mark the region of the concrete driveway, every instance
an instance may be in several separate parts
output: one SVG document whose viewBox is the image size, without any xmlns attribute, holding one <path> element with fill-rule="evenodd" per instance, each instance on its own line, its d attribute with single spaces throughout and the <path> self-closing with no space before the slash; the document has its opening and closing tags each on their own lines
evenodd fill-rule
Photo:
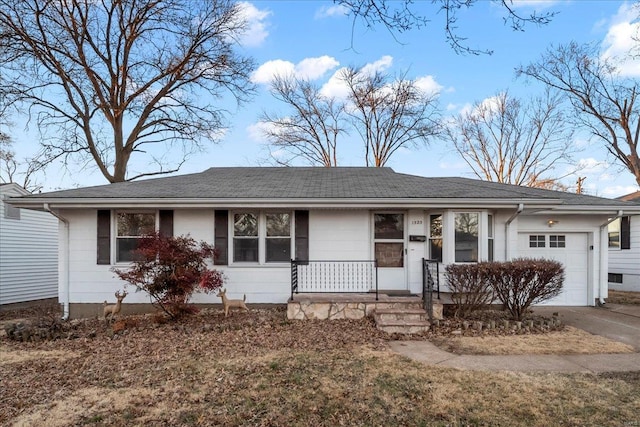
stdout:
<svg viewBox="0 0 640 427">
<path fill-rule="evenodd" d="M 603 307 L 538 307 L 534 308 L 534 313 L 547 316 L 551 316 L 553 312 L 558 312 L 561 320 L 566 324 L 586 331 L 590 333 L 603 336 L 613 340 L 625 343 L 634 347 L 640 353 L 640 305 L 607 304 Z"/>
</svg>

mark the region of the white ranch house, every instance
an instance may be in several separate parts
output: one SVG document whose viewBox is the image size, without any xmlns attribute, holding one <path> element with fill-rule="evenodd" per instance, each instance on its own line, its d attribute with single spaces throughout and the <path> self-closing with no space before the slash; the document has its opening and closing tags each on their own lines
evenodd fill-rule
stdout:
<svg viewBox="0 0 640 427">
<path fill-rule="evenodd" d="M 0 306 L 58 297 L 58 220 L 50 213 L 19 209 L 5 202 L 8 198 L 24 196 L 30 193 L 18 184 L 12 183 L 0 184 Z"/>
<path fill-rule="evenodd" d="M 153 230 L 176 235 L 188 235 L 214 244 L 222 252 L 216 264 L 226 274 L 228 297 L 239 298 L 246 294 L 248 303 L 284 304 L 292 297 L 292 283 L 298 292 L 358 293 L 378 290 L 380 294 L 403 293 L 419 294 L 423 291 L 424 259 L 437 259 L 441 276 L 445 264 L 532 257 L 560 260 L 566 267 L 565 290 L 550 304 L 586 306 L 608 297 L 608 222 L 619 216 L 640 213 L 640 206 L 616 200 L 459 178 L 430 178 L 397 173 L 389 168 L 212 168 L 200 173 L 24 196 L 10 201 L 16 207 L 52 211 L 59 219 L 60 300 L 70 317 L 98 314 L 100 304 L 124 286 L 111 270 L 115 266 L 126 266 L 138 237 Z M 126 304 L 148 304 L 145 294 L 130 292 Z M 220 303 L 214 295 L 196 295 L 195 303 Z M 448 290 L 441 277 L 441 291 Z"/>
</svg>

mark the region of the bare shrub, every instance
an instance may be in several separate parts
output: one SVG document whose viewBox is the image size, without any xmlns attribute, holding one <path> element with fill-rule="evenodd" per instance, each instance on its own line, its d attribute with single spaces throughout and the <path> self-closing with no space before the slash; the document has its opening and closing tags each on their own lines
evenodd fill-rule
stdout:
<svg viewBox="0 0 640 427">
<path fill-rule="evenodd" d="M 565 276 L 562 264 L 556 261 L 543 259 L 528 259 L 520 258 L 509 262 L 497 263 L 496 269 L 491 269 L 491 283 L 496 296 L 510 313 L 513 319 L 519 321 L 525 317 L 527 310 L 531 305 L 546 301 L 559 295 L 562 290 Z"/>
<path fill-rule="evenodd" d="M 452 299 L 456 307 L 454 316 L 465 318 L 475 311 L 486 306 L 492 302 L 494 298 L 491 283 L 487 278 L 492 276 L 487 274 L 487 271 L 492 268 L 492 263 L 484 262 L 476 264 L 451 264 L 446 267 L 445 272 L 445 276 L 452 293 Z"/>
</svg>

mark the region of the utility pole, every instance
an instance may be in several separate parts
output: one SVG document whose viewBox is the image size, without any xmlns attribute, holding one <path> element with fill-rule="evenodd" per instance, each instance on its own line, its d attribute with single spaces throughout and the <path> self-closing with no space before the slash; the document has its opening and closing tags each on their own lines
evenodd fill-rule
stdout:
<svg viewBox="0 0 640 427">
<path fill-rule="evenodd" d="M 576 194 L 582 194 L 583 190 L 583 183 L 585 179 L 586 181 L 586 177 L 578 177 L 577 182 Z"/>
</svg>

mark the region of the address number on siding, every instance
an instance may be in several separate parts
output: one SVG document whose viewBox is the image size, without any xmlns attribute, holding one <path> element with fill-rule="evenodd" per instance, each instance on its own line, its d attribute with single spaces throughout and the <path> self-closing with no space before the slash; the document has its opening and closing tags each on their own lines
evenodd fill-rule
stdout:
<svg viewBox="0 0 640 427">
<path fill-rule="evenodd" d="M 421 220 L 414 220 L 410 223 L 413 225 L 422 225 L 423 223 L 423 221 Z"/>
</svg>

